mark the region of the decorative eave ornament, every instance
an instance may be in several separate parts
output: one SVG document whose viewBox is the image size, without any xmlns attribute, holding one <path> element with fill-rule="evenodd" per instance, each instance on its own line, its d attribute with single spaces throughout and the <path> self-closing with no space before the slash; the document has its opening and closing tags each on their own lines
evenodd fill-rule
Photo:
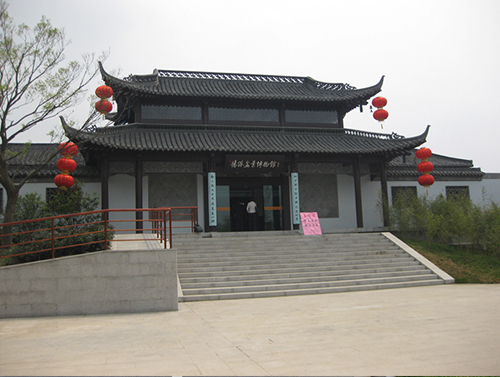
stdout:
<svg viewBox="0 0 500 377">
<path fill-rule="evenodd" d="M 432 151 L 428 148 L 423 147 L 416 151 L 416 158 L 423 160 L 417 166 L 417 170 L 423 174 L 418 178 L 418 183 L 422 186 L 427 188 L 431 186 L 434 182 L 434 177 L 430 173 L 434 168 L 432 163 L 427 160 L 432 156 Z M 428 190 L 427 193 L 428 196 Z"/>
<path fill-rule="evenodd" d="M 383 128 L 383 121 L 388 118 L 389 114 L 389 112 L 382 108 L 387 105 L 387 99 L 383 97 L 380 96 L 375 98 L 372 100 L 372 105 L 378 109 L 373 113 L 374 120 L 375 119 L 380 122 L 382 130 Z"/>
</svg>

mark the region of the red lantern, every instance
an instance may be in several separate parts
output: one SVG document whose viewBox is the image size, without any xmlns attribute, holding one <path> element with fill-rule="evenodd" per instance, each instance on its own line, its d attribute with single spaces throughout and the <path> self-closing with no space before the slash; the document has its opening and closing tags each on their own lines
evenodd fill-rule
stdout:
<svg viewBox="0 0 500 377">
<path fill-rule="evenodd" d="M 74 156 L 78 153 L 78 149 L 77 145 L 71 142 L 64 142 L 66 143 L 61 143 L 57 150 L 59 150 L 61 155 L 68 156 Z"/>
<path fill-rule="evenodd" d="M 416 157 L 425 161 L 432 156 L 432 151 L 428 148 L 424 148 L 426 147 L 422 148 L 421 148 L 416 151 Z"/>
<path fill-rule="evenodd" d="M 387 105 L 387 99 L 383 97 L 376 97 L 376 98 L 372 100 L 372 105 L 377 108 L 380 109 Z"/>
<path fill-rule="evenodd" d="M 61 158 L 57 163 L 57 168 L 63 172 L 64 174 L 64 172 L 68 173 L 69 172 L 73 172 L 76 168 L 77 164 L 76 163 L 73 159 L 69 158 Z"/>
<path fill-rule="evenodd" d="M 101 85 L 103 86 L 100 86 L 96 89 L 95 94 L 101 99 L 105 99 L 109 98 L 113 95 L 113 91 L 111 87 L 105 85 Z"/>
<path fill-rule="evenodd" d="M 433 170 L 434 167 L 432 163 L 427 160 L 432 156 L 432 151 L 428 148 L 423 147 L 417 150 L 415 156 L 423 161 L 417 165 L 417 170 L 423 174 L 417 179 L 419 184 L 425 187 L 430 187 L 435 181 L 433 176 L 428 173 Z"/>
<path fill-rule="evenodd" d="M 382 109 L 377 109 L 373 114 L 374 119 L 375 119 L 381 122 L 388 118 L 389 114 L 386 110 Z"/>
<path fill-rule="evenodd" d="M 73 172 L 76 168 L 77 164 L 71 157 L 74 156 L 78 153 L 78 146 L 71 142 L 64 142 L 59 145 L 58 149 L 60 154 L 65 157 L 59 159 L 56 166 L 63 173 L 57 175 L 54 180 L 55 184 L 59 187 L 60 190 L 65 190 L 70 187 L 72 187 L 74 183 L 74 179 L 69 174 L 69 172 Z"/>
<path fill-rule="evenodd" d="M 426 187 L 430 187 L 434 182 L 435 181 L 433 176 L 429 174 L 424 174 L 426 175 L 421 175 L 418 179 L 418 183 L 422 186 Z"/>
<path fill-rule="evenodd" d="M 375 119 L 380 122 L 382 129 L 383 127 L 383 121 L 388 118 L 389 114 L 388 111 L 384 110 L 383 108 L 387 103 L 387 99 L 383 97 L 377 97 L 372 100 L 372 105 L 378 109 L 373 113 L 374 120 Z"/>
<path fill-rule="evenodd" d="M 417 170 L 422 173 L 431 172 L 433 169 L 433 165 L 432 163 L 427 161 L 423 161 L 417 165 Z"/>
<path fill-rule="evenodd" d="M 54 182 L 61 190 L 65 190 L 68 188 L 72 187 L 74 184 L 74 180 L 72 176 L 65 174 L 59 174 L 55 177 Z"/>
<path fill-rule="evenodd" d="M 99 100 L 95 105 L 95 109 L 99 112 L 103 114 L 107 114 L 108 113 L 112 110 L 112 103 L 106 100 Z"/>
</svg>

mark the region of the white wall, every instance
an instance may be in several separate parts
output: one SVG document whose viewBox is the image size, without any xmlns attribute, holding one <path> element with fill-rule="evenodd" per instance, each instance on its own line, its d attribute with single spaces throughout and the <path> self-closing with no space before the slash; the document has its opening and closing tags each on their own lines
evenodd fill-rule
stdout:
<svg viewBox="0 0 500 377">
<path fill-rule="evenodd" d="M 492 199 L 496 204 L 500 204 L 500 174 L 494 175 L 492 173 L 491 177 L 482 181 L 437 181 L 428 189 L 419 185 L 417 181 L 388 181 L 388 187 L 389 203 L 392 203 L 392 198 L 391 187 L 406 186 L 410 186 L 417 187 L 417 194 L 420 196 L 428 194 L 429 199 L 434 199 L 441 194 L 446 196 L 446 187 L 455 186 L 468 186 L 471 199 L 477 204 L 483 204 L 488 205 Z M 346 229 L 352 229 L 357 227 L 356 212 L 354 190 L 354 180 L 352 176 L 346 175 L 338 175 L 339 214 L 339 218 L 324 218 L 320 219 L 321 228 L 325 232 Z M 362 194 L 363 221 L 364 228 L 372 228 L 383 227 L 383 220 L 378 205 L 380 200 L 381 190 L 381 181 L 371 181 L 369 175 L 361 176 Z"/>
<path fill-rule="evenodd" d="M 470 197 L 476 204 L 488 204 L 488 200 L 491 197 L 496 197 L 500 200 L 500 179 L 496 180 L 480 181 L 437 181 L 431 186 L 427 188 L 419 185 L 418 182 L 407 181 L 389 182 L 389 202 L 392 203 L 392 198 L 391 187 L 410 186 L 417 187 L 417 192 L 418 196 L 423 196 L 428 195 L 429 199 L 433 200 L 440 195 L 446 196 L 446 187 L 461 186 L 468 186 Z M 484 196 L 483 194 L 483 190 L 486 190 Z"/>
<path fill-rule="evenodd" d="M 482 188 L 484 189 L 484 193 L 486 204 L 492 201 L 498 205 L 500 205 L 500 173 L 491 173 L 487 174 L 483 177 L 482 184 Z"/>
<path fill-rule="evenodd" d="M 109 186 L 109 209 L 135 209 L 136 205 L 135 200 L 135 178 L 126 174 L 118 174 L 110 177 L 108 182 Z M 136 212 L 117 212 L 110 214 L 110 220 L 135 220 L 136 216 Z M 143 205 L 146 209 L 148 205 L 148 176 L 143 176 Z M 117 229 L 132 229 L 131 233 L 135 228 L 135 223 L 131 222 L 115 222 L 111 224 Z M 151 224 L 146 221 L 143 225 L 143 229 L 151 228 Z M 148 214 L 144 214 L 144 219 L 150 218 Z"/>
<path fill-rule="evenodd" d="M 20 195 L 25 195 L 29 193 L 38 193 L 44 202 L 46 199 L 46 188 L 58 188 L 53 182 L 45 182 L 43 183 L 28 183 L 23 186 L 20 191 Z M 92 195 L 96 194 L 99 198 L 99 206 L 100 204 L 100 193 L 101 187 L 100 182 L 86 182 L 82 184 L 83 192 Z M 5 202 L 6 204 L 7 197 L 5 189 L 3 189 L 3 202 L 5 206 Z"/>
<path fill-rule="evenodd" d="M 354 183 L 353 177 L 346 175 L 337 175 L 339 210 L 339 218 L 324 218 L 320 219 L 322 231 L 326 232 L 341 229 L 345 229 L 356 228 L 356 215 L 355 206 Z"/>
<path fill-rule="evenodd" d="M 370 175 L 361 176 L 362 192 L 363 223 L 365 228 L 383 227 L 383 222 L 382 215 L 378 207 L 381 197 L 381 181 L 370 181 Z"/>
</svg>

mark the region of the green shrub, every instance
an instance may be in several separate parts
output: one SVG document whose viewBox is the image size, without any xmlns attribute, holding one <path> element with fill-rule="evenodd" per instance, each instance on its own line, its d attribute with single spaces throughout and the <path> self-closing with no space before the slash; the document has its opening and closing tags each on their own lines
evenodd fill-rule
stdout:
<svg viewBox="0 0 500 377">
<path fill-rule="evenodd" d="M 404 236 L 408 236 L 411 234 L 419 238 L 423 236 L 428 227 L 429 217 L 428 218 L 429 203 L 426 197 L 418 197 L 410 192 L 404 192 L 399 194 L 394 198 L 393 205 L 390 209 L 390 223 L 398 229 Z"/>
<path fill-rule="evenodd" d="M 104 233 L 103 214 L 89 214 L 54 220 L 55 232 L 55 248 L 60 248 L 54 252 L 56 257 L 80 254 L 104 249 Z M 19 198 L 14 221 L 21 221 L 62 215 L 74 213 L 89 212 L 97 210 L 99 205 L 99 200 L 97 196 L 93 196 L 83 193 L 80 182 L 76 182 L 72 188 L 66 191 L 61 191 L 46 204 L 38 194 L 31 193 Z M 51 220 L 20 224 L 14 227 L 13 233 L 36 231 L 29 233 L 19 234 L 13 237 L 14 246 L 4 251 L 2 255 L 12 255 L 47 249 L 51 249 L 52 243 Z M 14 264 L 52 258 L 52 250 L 47 250 L 38 253 L 22 255 L 4 259 L 4 264 Z M 108 240 L 112 240 L 114 235 L 112 228 L 108 224 Z M 21 244 L 33 240 L 41 241 L 31 244 Z M 79 235 L 82 233 L 91 233 L 84 235 Z"/>
<path fill-rule="evenodd" d="M 500 208 L 497 204 L 493 203 L 489 207 L 485 209 L 484 214 L 484 241 L 486 250 L 492 251 L 500 255 Z"/>
<path fill-rule="evenodd" d="M 423 239 L 444 244 L 455 244 L 463 248 L 475 249 L 479 247 L 491 252 L 500 253 L 500 207 L 493 203 L 481 206 L 473 203 L 469 198 L 460 196 L 448 199 L 441 195 L 431 201 L 425 196 L 418 197 L 412 193 L 398 195 L 394 200 L 389 212 L 391 226 L 405 238 Z"/>
</svg>

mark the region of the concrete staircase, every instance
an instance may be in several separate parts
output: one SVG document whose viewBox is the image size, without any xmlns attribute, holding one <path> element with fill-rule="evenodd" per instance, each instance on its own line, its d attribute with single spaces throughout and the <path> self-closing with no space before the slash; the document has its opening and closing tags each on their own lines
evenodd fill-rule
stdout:
<svg viewBox="0 0 500 377">
<path fill-rule="evenodd" d="M 215 233 L 211 238 L 199 234 L 176 236 L 174 246 L 178 254 L 178 273 L 182 294 L 179 298 L 180 302 L 312 294 L 394 288 L 441 284 L 445 283 L 443 279 L 381 233 L 348 233 L 328 234 L 320 236 L 304 236 L 296 232 Z"/>
</svg>

